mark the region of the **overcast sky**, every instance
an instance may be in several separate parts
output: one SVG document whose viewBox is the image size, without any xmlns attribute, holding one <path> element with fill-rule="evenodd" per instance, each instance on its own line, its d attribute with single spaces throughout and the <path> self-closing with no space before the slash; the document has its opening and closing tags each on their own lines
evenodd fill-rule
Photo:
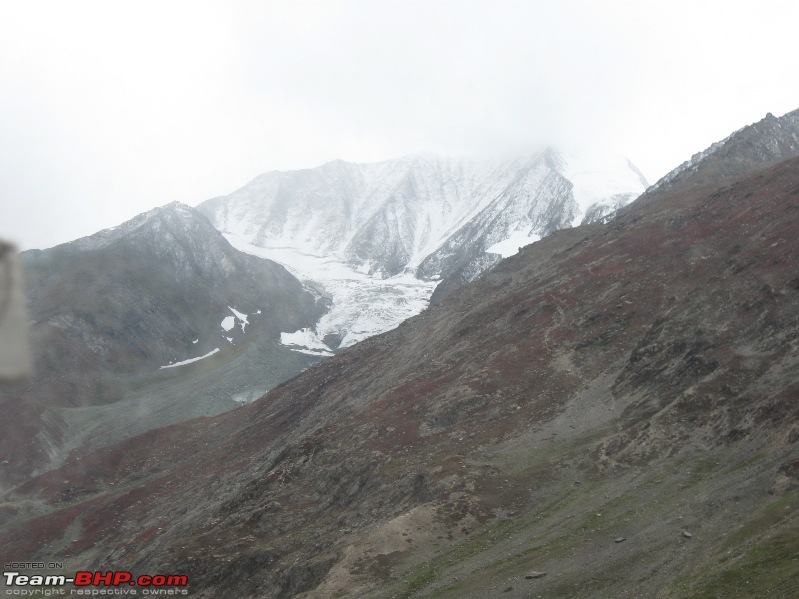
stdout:
<svg viewBox="0 0 799 599">
<path fill-rule="evenodd" d="M 513 153 L 545 144 L 621 152 L 639 166 L 651 183 L 699 150 L 771 112 L 778 116 L 799 107 L 799 53 L 796 39 L 799 5 L 796 1 L 622 1 L 399 0 L 286 2 L 203 1 L 111 2 L 0 0 L 0 236 L 25 248 L 48 247 L 117 224 L 145 210 L 176 200 L 192 204 L 233 191 L 263 171 L 312 167 L 336 158 L 367 163 L 420 152 L 453 155 Z"/>
</svg>

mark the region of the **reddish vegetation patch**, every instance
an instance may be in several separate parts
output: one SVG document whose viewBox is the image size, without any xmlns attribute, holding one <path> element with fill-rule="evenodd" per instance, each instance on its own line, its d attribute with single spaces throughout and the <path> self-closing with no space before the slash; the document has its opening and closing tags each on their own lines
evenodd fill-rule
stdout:
<svg viewBox="0 0 799 599">
<path fill-rule="evenodd" d="M 37 555 L 43 548 L 61 539 L 68 527 L 83 516 L 87 509 L 91 509 L 101 504 L 101 498 L 87 502 L 71 506 L 46 515 L 30 519 L 24 523 L 25 530 L 24 535 L 14 529 L 0 534 L 0 559 L 6 562 L 27 560 L 29 556 Z"/>
</svg>

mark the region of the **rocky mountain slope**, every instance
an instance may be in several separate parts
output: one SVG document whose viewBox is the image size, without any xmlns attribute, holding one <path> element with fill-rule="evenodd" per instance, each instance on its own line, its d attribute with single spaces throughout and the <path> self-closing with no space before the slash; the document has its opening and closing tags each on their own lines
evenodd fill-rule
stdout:
<svg viewBox="0 0 799 599">
<path fill-rule="evenodd" d="M 552 149 L 511 161 L 482 161 L 415 156 L 373 164 L 354 164 L 338 160 L 314 169 L 263 174 L 235 193 L 202 203 L 198 208 L 240 249 L 278 260 L 300 277 L 320 284 L 332 297 L 333 313 L 317 327 L 316 346 L 328 335 L 342 341 L 343 347 L 392 327 L 423 309 L 438 280 L 457 271 L 460 281 L 470 280 L 522 245 L 587 218 L 601 218 L 614 206 L 627 204 L 647 187 L 641 174 L 627 159 L 608 157 L 586 159 L 575 155 L 562 155 Z M 380 312 L 389 314 L 384 320 L 378 313 L 362 318 L 371 305 L 388 303 Z M 511 251 L 500 248 L 504 241 Z"/>
<path fill-rule="evenodd" d="M 311 325 L 323 312 L 326 306 L 280 265 L 236 251 L 202 215 L 188 206 L 176 203 L 147 212 L 118 227 L 44 251 L 34 250 L 21 254 L 28 283 L 28 309 L 37 375 L 29 381 L 0 388 L 3 415 L 0 445 L 4 458 L 21 474 L 59 459 L 63 449 L 74 446 L 80 429 L 92 421 L 92 438 L 106 426 L 116 439 L 147 427 L 162 426 L 178 418 L 219 412 L 221 395 L 230 408 L 236 405 L 230 395 L 255 390 L 258 395 L 309 365 L 309 360 L 283 349 L 278 342 L 281 331 Z M 179 400 L 182 373 L 216 370 L 217 381 L 203 383 L 208 392 L 214 389 L 218 398 Z M 134 415 L 122 413 L 131 406 L 108 406 L 124 398 L 137 404 Z M 0 482 L 6 482 L 7 472 L 2 472 Z"/>
<path fill-rule="evenodd" d="M 186 574 L 195 597 L 728 597 L 792 597 L 799 582 L 799 260 L 794 243 L 799 233 L 799 160 L 794 159 L 742 177 L 664 190 L 655 201 L 637 202 L 610 223 L 561 230 L 530 246 L 393 331 L 367 340 L 316 365 L 248 407 L 166 428 L 75 459 L 4 495 L 0 558 L 63 561 L 71 568 Z"/>
<path fill-rule="evenodd" d="M 734 176 L 741 176 L 799 155 L 799 109 L 778 118 L 769 114 L 759 122 L 746 126 L 694 156 L 674 169 L 645 191 L 639 198 L 639 202 L 655 201 L 663 193 L 667 193 L 674 189 L 691 185 L 698 186 L 712 184 Z M 566 172 L 569 179 L 580 183 L 578 190 L 601 190 L 598 195 L 595 191 L 593 197 L 603 197 L 602 201 L 590 201 L 583 197 L 581 204 L 586 206 L 582 223 L 609 222 L 635 198 L 627 194 L 612 191 L 624 188 L 619 181 L 607 187 L 607 174 L 613 170 L 606 168 L 598 172 L 579 170 Z M 463 284 L 475 278 L 470 265 L 459 264 L 443 277 L 430 299 L 431 303 L 436 303 Z M 629 168 L 632 173 L 638 171 L 630 162 Z M 645 183 L 644 177 L 640 174 L 640 180 Z"/>
<path fill-rule="evenodd" d="M 776 117 L 769 112 L 761 121 L 742 128 L 723 140 L 715 143 L 705 150 L 696 154 L 657 182 L 650 191 L 667 190 L 687 183 L 696 184 L 712 183 L 732 176 L 745 174 L 799 155 L 799 108 L 780 117 Z"/>
</svg>

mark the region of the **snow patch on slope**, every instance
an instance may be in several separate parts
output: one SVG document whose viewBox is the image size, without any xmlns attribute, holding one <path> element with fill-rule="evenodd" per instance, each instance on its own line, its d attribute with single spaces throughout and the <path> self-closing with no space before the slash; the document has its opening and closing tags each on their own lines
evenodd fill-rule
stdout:
<svg viewBox="0 0 799 599">
<path fill-rule="evenodd" d="M 498 254 L 505 258 L 515 255 L 523 247 L 540 240 L 541 236 L 534 234 L 528 234 L 521 231 L 515 231 L 509 238 L 494 244 L 486 250 L 489 253 Z"/>
<path fill-rule="evenodd" d="M 235 326 L 237 321 L 238 322 L 244 334 L 246 325 L 250 324 L 248 320 L 248 315 L 240 312 L 228 305 L 228 309 L 233 313 L 233 316 L 226 316 L 220 323 L 222 329 L 227 332 L 231 331 Z"/>
<path fill-rule="evenodd" d="M 227 307 L 234 315 L 238 320 L 242 330 L 242 332 L 245 332 L 245 326 L 249 323 L 248 319 L 248 315 L 240 312 L 233 308 L 229 306 Z"/>
<path fill-rule="evenodd" d="M 202 356 L 193 358 L 178 362 L 168 364 L 160 367 L 160 369 L 164 369 L 177 367 L 185 365 L 199 361 L 209 357 L 214 354 L 220 351 L 219 348 L 215 348 L 215 349 L 208 353 Z"/>
<path fill-rule="evenodd" d="M 438 282 L 421 281 L 409 273 L 403 273 L 387 279 L 377 278 L 358 270 L 337 257 L 269 244 L 265 247 L 255 246 L 241 236 L 225 234 L 229 242 L 241 251 L 272 260 L 281 264 L 299 279 L 320 287 L 332 303 L 330 311 L 321 318 L 314 329 L 282 333 L 281 338 L 283 344 L 303 353 L 330 351 L 331 347 L 321 340 L 330 335 L 340 338 L 340 343 L 336 347 L 347 347 L 371 336 L 393 329 L 405 320 L 425 309 Z"/>
<path fill-rule="evenodd" d="M 311 355 L 329 356 L 333 355 L 328 346 L 321 341 L 315 331 L 310 328 L 304 328 L 291 333 L 281 332 L 281 343 L 294 351 Z"/>
</svg>

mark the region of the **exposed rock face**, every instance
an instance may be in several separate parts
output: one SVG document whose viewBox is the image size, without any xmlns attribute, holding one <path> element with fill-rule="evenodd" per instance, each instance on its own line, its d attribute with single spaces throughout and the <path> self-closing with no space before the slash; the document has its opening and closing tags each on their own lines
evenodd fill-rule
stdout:
<svg viewBox="0 0 799 599">
<path fill-rule="evenodd" d="M 463 280 L 470 281 L 501 259 L 500 255 L 486 252 L 492 245 L 508 238 L 515 232 L 545 236 L 557 230 L 571 226 L 578 213 L 578 208 L 572 193 L 573 184 L 557 171 L 560 165 L 558 155 L 550 151 L 544 153 L 517 173 L 514 179 L 500 195 L 457 231 L 438 249 L 423 260 L 417 271 L 418 277 L 427 278 L 438 275 L 447 276 L 457 272 Z"/>
<path fill-rule="evenodd" d="M 712 183 L 734 176 L 739 176 L 794 157 L 799 156 L 799 108 L 778 118 L 769 113 L 760 121 L 742 128 L 723 140 L 712 145 L 675 169 L 652 186 L 651 193 L 661 190 L 665 190 L 689 183 L 698 185 Z"/>
<path fill-rule="evenodd" d="M 212 362 L 237 360 L 245 345 L 256 341 L 277 346 L 280 332 L 310 325 L 324 312 L 324 305 L 280 265 L 236 251 L 200 213 L 187 206 L 176 203 L 147 212 L 118 227 L 44 251 L 34 250 L 21 254 L 28 283 L 28 309 L 36 372 L 34 378 L 0 390 L 3 409 L 16 416 L 3 421 L 2 441 L 3 455 L 23 472 L 34 466 L 42 467 L 59 454 L 58 448 L 70 442 L 61 413 L 50 413 L 42 419 L 42 409 L 102 406 L 141 392 L 147 383 L 158 380 L 163 391 L 165 378 L 174 377 L 175 371 L 160 368 L 216 352 Z M 265 376 L 259 383 L 261 391 L 277 384 L 308 364 L 292 363 L 289 372 L 275 378 Z M 230 308 L 248 316 L 249 324 L 240 321 Z"/>
<path fill-rule="evenodd" d="M 7 495 L 3 510 L 18 519 L 1 530 L 0 558 L 68 560 L 85 568 L 186 573 L 197 597 L 441 596 L 446 597 L 526 597 L 647 596 L 655 589 L 675 598 L 714 593 L 726 597 L 789 595 L 795 590 L 799 473 L 799 253 L 799 159 L 740 178 L 665 190 L 653 201 L 635 204 L 609 223 L 559 231 L 527 248 L 392 332 L 367 340 L 316 366 L 243 409 L 157 431 L 69 462 Z"/>
</svg>

